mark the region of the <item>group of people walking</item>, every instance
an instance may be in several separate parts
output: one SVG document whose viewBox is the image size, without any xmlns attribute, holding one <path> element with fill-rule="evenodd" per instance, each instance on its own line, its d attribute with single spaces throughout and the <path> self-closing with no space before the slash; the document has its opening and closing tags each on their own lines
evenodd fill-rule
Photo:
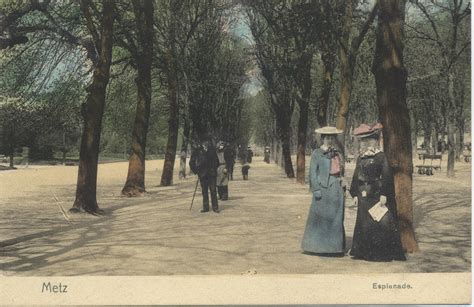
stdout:
<svg viewBox="0 0 474 307">
<path fill-rule="evenodd" d="M 228 189 L 229 180 L 233 180 L 233 175 L 235 160 L 235 152 L 229 144 L 222 141 L 218 143 L 217 148 L 215 148 L 210 138 L 206 138 L 200 145 L 193 149 L 189 164 L 192 172 L 198 175 L 199 181 L 201 186 L 203 201 L 203 208 L 200 213 L 210 212 L 209 201 L 209 194 L 210 194 L 212 210 L 216 213 L 220 212 L 218 206 L 218 199 L 224 201 L 229 200 L 229 187 Z M 252 160 L 253 152 L 249 145 L 244 153 L 239 144 L 239 151 L 240 161 L 242 165 L 242 170 L 243 180 L 248 180 L 248 174 Z"/>
<path fill-rule="evenodd" d="M 354 135 L 359 139 L 361 147 L 349 191 L 357 208 L 356 221 L 350 254 L 355 259 L 362 259 L 370 261 L 381 261 L 406 260 L 401 244 L 396 207 L 393 176 L 385 154 L 379 148 L 378 144 L 382 126 L 378 124 L 371 126 L 363 124 L 354 131 Z M 302 241 L 302 249 L 306 253 L 328 256 L 344 256 L 346 247 L 344 223 L 344 205 L 346 186 L 344 179 L 344 159 L 342 155 L 335 147 L 336 135 L 343 132 L 333 127 L 325 127 L 315 131 L 321 135 L 323 144 L 313 151 L 310 164 L 310 188 L 313 197 Z"/>
</svg>

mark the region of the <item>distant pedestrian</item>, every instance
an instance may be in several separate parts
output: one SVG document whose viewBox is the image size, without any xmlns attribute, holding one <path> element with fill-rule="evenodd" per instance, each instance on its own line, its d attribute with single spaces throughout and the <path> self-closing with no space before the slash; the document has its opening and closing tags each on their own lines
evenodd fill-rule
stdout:
<svg viewBox="0 0 474 307">
<path fill-rule="evenodd" d="M 231 144 L 227 143 L 225 144 L 224 153 L 224 158 L 226 162 L 227 169 L 228 175 L 229 180 L 233 180 L 233 176 L 235 161 L 236 154 L 235 153 L 235 148 L 232 147 Z"/>
<path fill-rule="evenodd" d="M 209 212 L 209 196 L 208 191 L 211 195 L 212 210 L 217 213 L 219 213 L 216 187 L 217 175 L 217 169 L 219 165 L 219 160 L 216 151 L 216 149 L 209 140 L 206 140 L 198 147 L 193 150 L 189 164 L 192 171 L 198 175 L 200 181 L 203 199 L 203 208 L 200 213 Z"/>
<path fill-rule="evenodd" d="M 267 146 L 265 146 L 264 151 L 264 162 L 269 163 L 270 163 L 270 148 Z"/>
<path fill-rule="evenodd" d="M 217 190 L 219 198 L 219 199 L 224 200 L 222 201 L 228 200 L 228 180 L 229 182 L 228 174 L 228 170 L 227 166 L 228 164 L 225 158 L 226 158 L 225 153 L 225 144 L 224 142 L 220 142 L 217 149 L 217 154 L 219 162 L 219 165 L 217 169 Z"/>
<path fill-rule="evenodd" d="M 253 156 L 254 154 L 252 148 L 251 150 L 251 146 L 249 146 L 247 147 L 246 158 L 246 162 L 251 163 L 252 163 Z"/>
<path fill-rule="evenodd" d="M 245 162 L 242 166 L 242 170 L 243 180 L 248 180 L 248 175 L 249 177 L 248 172 L 249 174 L 250 164 L 248 162 Z"/>
</svg>

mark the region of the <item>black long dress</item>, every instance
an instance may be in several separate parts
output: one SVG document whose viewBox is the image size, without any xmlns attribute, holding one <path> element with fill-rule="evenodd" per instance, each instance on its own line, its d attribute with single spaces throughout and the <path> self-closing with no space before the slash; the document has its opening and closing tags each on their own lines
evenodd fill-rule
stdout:
<svg viewBox="0 0 474 307">
<path fill-rule="evenodd" d="M 370 261 L 377 261 L 406 260 L 401 244 L 396 207 L 394 189 L 393 176 L 385 154 L 382 151 L 371 156 L 361 156 L 358 158 L 351 185 L 350 192 L 353 197 L 358 196 L 358 203 L 357 216 L 352 245 L 350 255 L 357 259 L 364 259 Z M 368 211 L 371 207 L 379 201 L 382 194 L 387 197 L 387 206 L 389 210 L 379 222 L 374 221 Z"/>
</svg>

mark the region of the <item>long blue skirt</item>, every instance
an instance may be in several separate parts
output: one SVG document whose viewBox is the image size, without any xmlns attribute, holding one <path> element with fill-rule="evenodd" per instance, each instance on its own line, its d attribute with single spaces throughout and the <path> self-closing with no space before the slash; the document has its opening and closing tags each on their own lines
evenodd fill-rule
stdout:
<svg viewBox="0 0 474 307">
<path fill-rule="evenodd" d="M 345 252 L 344 211 L 344 193 L 338 177 L 330 176 L 328 188 L 321 188 L 322 199 L 315 200 L 314 194 L 310 208 L 301 246 L 304 252 L 321 253 L 341 253 Z"/>
</svg>

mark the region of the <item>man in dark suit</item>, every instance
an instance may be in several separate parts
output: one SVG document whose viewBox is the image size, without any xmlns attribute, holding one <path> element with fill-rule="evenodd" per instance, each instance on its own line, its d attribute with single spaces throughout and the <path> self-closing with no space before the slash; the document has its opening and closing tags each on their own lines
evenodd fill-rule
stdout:
<svg viewBox="0 0 474 307">
<path fill-rule="evenodd" d="M 212 210 L 217 213 L 219 213 L 216 187 L 217 169 L 219 165 L 219 162 L 215 147 L 213 146 L 211 141 L 206 140 L 198 147 L 193 150 L 189 164 L 192 171 L 198 175 L 200 181 L 203 199 L 203 208 L 200 213 L 209 212 L 209 198 L 208 191 L 211 195 Z"/>
</svg>

